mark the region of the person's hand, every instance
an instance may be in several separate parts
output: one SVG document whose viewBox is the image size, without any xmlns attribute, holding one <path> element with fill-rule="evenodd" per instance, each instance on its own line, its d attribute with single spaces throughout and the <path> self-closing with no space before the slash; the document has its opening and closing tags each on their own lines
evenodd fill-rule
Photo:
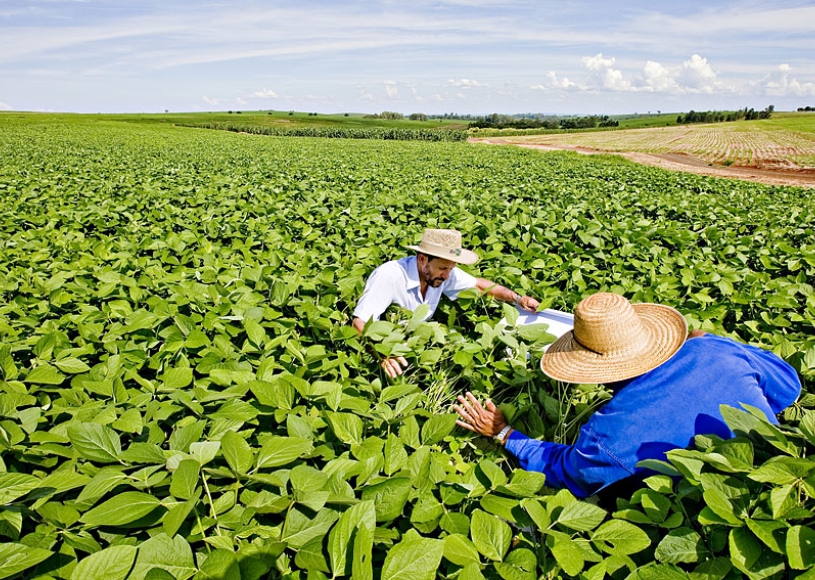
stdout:
<svg viewBox="0 0 815 580">
<path fill-rule="evenodd" d="M 402 356 L 395 357 L 390 357 L 386 358 L 381 362 L 381 366 L 388 376 L 393 379 L 403 374 L 403 369 L 407 368 L 409 362 Z"/>
<path fill-rule="evenodd" d="M 695 329 L 690 332 L 687 338 L 689 339 L 703 336 L 706 334 L 703 330 Z"/>
<path fill-rule="evenodd" d="M 461 420 L 457 420 L 456 424 L 461 427 L 485 436 L 493 437 L 499 434 L 508 423 L 500 409 L 489 399 L 483 405 L 468 391 L 466 397 L 459 395 L 457 398 L 460 404 L 452 407 L 461 416 Z"/>
<path fill-rule="evenodd" d="M 538 307 L 540 306 L 540 302 L 536 299 L 530 296 L 523 295 L 519 298 L 516 303 L 519 307 L 527 311 L 532 312 L 537 312 Z"/>
</svg>

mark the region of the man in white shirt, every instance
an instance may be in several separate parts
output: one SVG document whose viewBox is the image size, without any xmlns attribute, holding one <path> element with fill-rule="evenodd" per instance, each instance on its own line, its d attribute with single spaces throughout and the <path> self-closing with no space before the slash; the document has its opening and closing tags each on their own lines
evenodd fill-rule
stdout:
<svg viewBox="0 0 815 580">
<path fill-rule="evenodd" d="M 365 289 L 354 311 L 353 327 L 361 334 L 368 320 L 377 320 L 391 304 L 413 311 L 423 304 L 430 306 L 426 318 L 431 318 L 443 294 L 454 301 L 462 290 L 475 288 L 499 300 L 512 303 L 530 312 L 536 312 L 540 302 L 533 297 L 520 295 L 505 287 L 483 278 L 477 278 L 457 268 L 457 264 L 473 264 L 479 259 L 475 253 L 461 247 L 461 234 L 458 230 L 426 229 L 419 246 L 406 246 L 418 253 L 416 255 L 388 262 L 376 268 L 367 281 Z M 401 374 L 408 363 L 403 356 L 383 359 L 382 367 L 391 379 Z"/>
</svg>

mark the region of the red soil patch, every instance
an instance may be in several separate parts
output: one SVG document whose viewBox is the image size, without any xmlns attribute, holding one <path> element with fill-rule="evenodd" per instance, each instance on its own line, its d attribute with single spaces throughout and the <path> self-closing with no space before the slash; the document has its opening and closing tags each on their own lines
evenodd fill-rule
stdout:
<svg viewBox="0 0 815 580">
<path fill-rule="evenodd" d="M 714 166 L 697 157 L 685 154 L 651 154 L 632 152 L 614 152 L 584 147 L 564 145 L 549 145 L 515 142 L 506 139 L 470 138 L 469 142 L 479 143 L 511 145 L 546 151 L 566 150 L 584 154 L 598 154 L 617 155 L 644 165 L 654 166 L 669 170 L 682 171 L 711 176 L 745 180 L 771 185 L 785 185 L 803 187 L 815 187 L 815 171 L 808 169 L 794 169 L 782 163 L 772 166 L 756 167 Z"/>
</svg>

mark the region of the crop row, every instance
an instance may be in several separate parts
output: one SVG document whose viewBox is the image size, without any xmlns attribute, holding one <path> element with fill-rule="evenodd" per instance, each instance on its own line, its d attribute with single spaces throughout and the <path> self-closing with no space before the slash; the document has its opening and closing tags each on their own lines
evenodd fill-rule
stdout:
<svg viewBox="0 0 815 580">
<path fill-rule="evenodd" d="M 356 139 L 400 140 L 405 141 L 452 142 L 466 140 L 468 135 L 466 131 L 435 129 L 370 128 L 355 128 L 338 126 L 285 128 L 256 125 L 221 123 L 195 123 L 179 125 L 187 127 L 222 130 L 248 134 L 280 136 L 287 137 L 310 137 Z"/>
<path fill-rule="evenodd" d="M 808 394 L 775 427 L 743 411 L 726 412 L 737 439 L 698 438 L 695 449 L 674 452 L 642 491 L 601 507 L 548 488 L 542 475 L 519 470 L 492 443 L 455 429 L 449 400 L 466 389 L 495 398 L 518 427 L 533 436 L 570 443 L 583 419 L 610 394 L 590 384 L 568 389 L 544 378 L 536 367 L 545 336 L 497 326 L 504 308 L 472 294 L 442 305 L 430 323 L 396 310 L 361 339 L 348 325 L 351 310 L 374 266 L 404 253 L 426 227 L 457 227 L 482 258 L 471 271 L 540 298 L 545 305 L 569 311 L 583 296 L 603 289 L 678 307 L 693 326 L 771 348 L 796 366 L 810 394 L 815 367 L 814 212 L 811 192 L 668 173 L 610 159 L 446 143 L 267 138 L 153 125 L 38 122 L 32 118 L 0 120 L 0 464 L 0 577 L 98 579 L 191 578 L 530 579 L 545 577 L 677 578 L 792 577 L 815 566 L 810 548 L 815 533 L 815 397 Z M 387 381 L 367 345 L 380 355 L 405 349 L 412 368 L 399 380 Z"/>
<path fill-rule="evenodd" d="M 514 142 L 548 145 L 563 145 L 592 148 L 600 151 L 684 154 L 692 155 L 710 163 L 750 167 L 780 167 L 801 168 L 812 167 L 815 156 L 815 141 L 811 132 L 799 132 L 783 129 L 769 130 L 763 127 L 742 123 L 735 126 L 709 125 L 695 126 L 682 126 L 614 131 L 528 136 L 506 138 Z"/>
</svg>

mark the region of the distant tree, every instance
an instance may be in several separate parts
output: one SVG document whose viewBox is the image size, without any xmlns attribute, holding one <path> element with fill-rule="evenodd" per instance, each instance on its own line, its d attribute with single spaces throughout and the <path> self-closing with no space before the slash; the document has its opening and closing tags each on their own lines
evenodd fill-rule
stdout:
<svg viewBox="0 0 815 580">
<path fill-rule="evenodd" d="M 230 110 L 229 109 L 228 114 L 232 114 L 233 112 L 234 111 Z"/>
<path fill-rule="evenodd" d="M 405 117 L 400 113 L 391 111 L 384 111 L 380 114 L 380 118 L 390 120 L 400 120 Z"/>
<path fill-rule="evenodd" d="M 346 117 L 349 117 L 349 113 L 344 113 L 345 118 Z"/>
<path fill-rule="evenodd" d="M 289 111 L 288 115 L 291 116 L 295 115 L 294 114 L 294 111 Z"/>
<path fill-rule="evenodd" d="M 416 121 L 427 121 L 427 115 L 422 113 L 414 113 L 409 115 L 409 120 Z"/>
</svg>

